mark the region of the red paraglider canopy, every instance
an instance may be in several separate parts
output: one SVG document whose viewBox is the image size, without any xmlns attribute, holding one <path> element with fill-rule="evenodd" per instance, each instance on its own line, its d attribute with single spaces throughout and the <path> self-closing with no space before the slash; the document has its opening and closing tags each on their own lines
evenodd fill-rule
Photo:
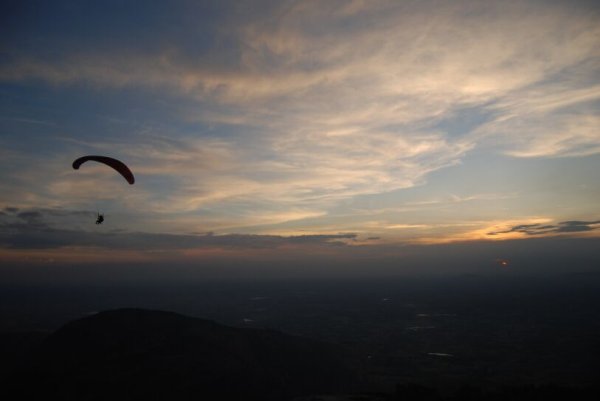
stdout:
<svg viewBox="0 0 600 401">
<path fill-rule="evenodd" d="M 74 161 L 72 165 L 74 169 L 78 169 L 84 163 L 88 161 L 95 161 L 110 166 L 122 175 L 126 179 L 129 184 L 134 184 L 135 180 L 134 176 L 130 169 L 122 162 L 116 159 L 105 156 L 89 155 L 78 158 Z"/>
</svg>

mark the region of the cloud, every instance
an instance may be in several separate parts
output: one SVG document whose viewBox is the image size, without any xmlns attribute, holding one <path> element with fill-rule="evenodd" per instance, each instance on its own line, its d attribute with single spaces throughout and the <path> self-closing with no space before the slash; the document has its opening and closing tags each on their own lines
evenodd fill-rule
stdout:
<svg viewBox="0 0 600 401">
<path fill-rule="evenodd" d="M 585 88 L 576 87 L 588 82 L 571 83 L 574 88 L 564 85 L 545 85 L 518 92 L 490 107 L 497 111 L 502 110 L 495 119 L 485 124 L 477 130 L 478 134 L 494 138 L 496 144 L 500 143 L 504 148 L 506 154 L 516 157 L 546 157 L 589 156 L 600 152 L 600 119 L 595 105 L 600 98 L 600 86 L 595 85 Z"/>
<path fill-rule="evenodd" d="M 488 232 L 487 235 L 493 236 L 495 235 L 513 233 L 523 233 L 529 235 L 542 235 L 564 233 L 572 233 L 593 231 L 600 229 L 600 220 L 598 221 L 568 221 L 560 222 L 556 225 L 548 224 L 526 224 L 516 225 L 506 230 Z"/>
<path fill-rule="evenodd" d="M 353 233 L 347 233 L 324 235 L 308 235 L 290 236 L 230 234 L 226 235 L 202 234 L 173 234 L 138 232 L 128 232 L 119 230 L 109 231 L 91 231 L 57 228 L 51 223 L 52 217 L 67 218 L 74 215 L 89 214 L 88 212 L 74 212 L 46 209 L 22 211 L 15 216 L 0 215 L 0 247 L 10 249 L 27 249 L 88 248 L 143 251 L 154 252 L 160 251 L 211 248 L 236 249 L 274 249 L 289 246 L 339 246 L 356 239 L 357 235 Z"/>
<path fill-rule="evenodd" d="M 590 231 L 600 229 L 600 221 L 593 221 L 589 222 L 583 221 L 566 221 L 559 223 L 558 229 L 557 227 L 557 232 L 577 232 Z"/>
<path fill-rule="evenodd" d="M 501 145 L 502 152 L 514 157 L 584 156 L 600 153 L 597 71 L 599 19 L 584 6 L 508 1 L 491 5 L 468 1 L 449 2 L 337 1 L 326 4 L 319 1 L 241 3 L 230 2 L 207 13 L 188 3 L 163 11 L 170 23 L 129 28 L 118 16 L 100 13 L 88 32 L 62 32 L 58 26 L 44 38 L 45 51 L 24 46 L 36 32 L 17 31 L 0 66 L 0 81 L 11 83 L 42 82 L 62 88 L 75 88 L 98 93 L 134 91 L 147 98 L 178 104 L 174 120 L 185 120 L 185 133 L 165 127 L 136 126 L 137 131 L 111 140 L 71 142 L 71 150 L 117 149 L 134 164 L 142 184 L 126 195 L 112 182 L 105 182 L 102 197 L 142 212 L 187 214 L 181 220 L 201 215 L 209 230 L 281 223 L 328 215 L 343 202 L 361 195 L 379 194 L 421 185 L 431 173 L 457 164 L 480 147 Z M 51 202 L 51 206 L 83 208 L 97 184 L 88 179 L 102 170 L 66 173 L 62 169 L 70 162 L 62 156 L 54 158 L 44 171 L 24 170 L 14 189 L 0 188 L 11 197 L 6 201 L 31 206 Z M 480 112 L 482 120 L 455 136 L 445 123 L 465 109 Z M 148 6 L 133 25 L 155 22 L 155 7 Z M 115 19 L 115 31 L 104 31 L 102 21 Z M 49 7 L 49 15 L 60 15 L 65 9 Z M 30 189 L 43 181 L 42 188 Z"/>
</svg>

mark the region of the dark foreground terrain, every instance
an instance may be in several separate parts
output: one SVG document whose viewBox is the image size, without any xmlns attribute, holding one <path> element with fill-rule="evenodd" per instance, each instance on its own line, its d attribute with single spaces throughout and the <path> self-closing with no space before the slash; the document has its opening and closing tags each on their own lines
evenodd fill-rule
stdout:
<svg viewBox="0 0 600 401">
<path fill-rule="evenodd" d="M 353 365 L 344 361 L 344 354 L 334 346 L 269 330 L 232 328 L 209 321 L 167 312 L 136 309 L 123 309 L 104 312 L 69 323 L 45 339 L 29 357 L 7 384 L 11 394 L 30 399 L 109 400 L 137 400 L 200 399 L 286 400 L 298 395 L 325 392 L 338 392 L 351 387 L 355 378 L 347 367 Z"/>
<path fill-rule="evenodd" d="M 222 283 L 135 288 L 86 287 L 65 289 L 13 288 L 0 293 L 2 320 L 0 339 L 2 387 L 14 399 L 153 399 L 324 400 L 498 400 L 597 399 L 597 363 L 600 352 L 600 294 L 597 276 L 583 274 L 544 280 L 491 280 L 472 277 L 432 280 L 264 282 Z M 92 311 L 121 306 L 136 307 L 97 313 Z M 189 316 L 140 308 L 175 310 Z"/>
</svg>

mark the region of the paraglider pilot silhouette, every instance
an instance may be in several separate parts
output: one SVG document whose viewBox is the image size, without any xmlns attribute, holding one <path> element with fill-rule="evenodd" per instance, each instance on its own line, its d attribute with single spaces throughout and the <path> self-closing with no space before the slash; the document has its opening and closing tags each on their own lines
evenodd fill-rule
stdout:
<svg viewBox="0 0 600 401">
<path fill-rule="evenodd" d="M 97 213 L 97 217 L 96 222 L 97 225 L 102 224 L 104 220 L 104 218 L 103 214 Z"/>
<path fill-rule="evenodd" d="M 82 164 L 88 161 L 95 161 L 106 165 L 112 168 L 122 175 L 130 185 L 134 184 L 135 180 L 134 176 L 130 169 L 122 162 L 116 159 L 110 157 L 104 156 L 89 155 L 78 158 L 74 161 L 72 165 L 74 169 L 79 169 Z M 104 223 L 104 215 L 97 212 L 96 224 L 98 225 Z"/>
</svg>

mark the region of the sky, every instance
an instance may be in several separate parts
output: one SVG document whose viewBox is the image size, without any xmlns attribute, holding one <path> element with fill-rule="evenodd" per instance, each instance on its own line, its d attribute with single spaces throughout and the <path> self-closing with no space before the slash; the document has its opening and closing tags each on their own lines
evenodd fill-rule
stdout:
<svg viewBox="0 0 600 401">
<path fill-rule="evenodd" d="M 423 271 L 477 272 L 528 264 L 532 260 L 554 260 L 552 271 L 571 268 L 563 261 L 579 258 L 581 270 L 600 266 L 600 79 L 600 7 L 592 1 L 262 1 L 59 1 L 3 1 L 0 25 L 0 255 L 4 277 L 36 274 L 28 266 L 144 265 L 185 266 L 200 275 L 226 267 L 247 265 L 247 275 L 268 271 L 327 270 L 331 275 L 372 271 L 392 273 Z M 70 165 L 78 157 L 89 154 L 107 155 L 125 161 L 137 179 L 131 186 L 110 168 L 89 162 L 76 171 Z M 105 224 L 94 225 L 96 212 L 105 213 Z"/>
</svg>

